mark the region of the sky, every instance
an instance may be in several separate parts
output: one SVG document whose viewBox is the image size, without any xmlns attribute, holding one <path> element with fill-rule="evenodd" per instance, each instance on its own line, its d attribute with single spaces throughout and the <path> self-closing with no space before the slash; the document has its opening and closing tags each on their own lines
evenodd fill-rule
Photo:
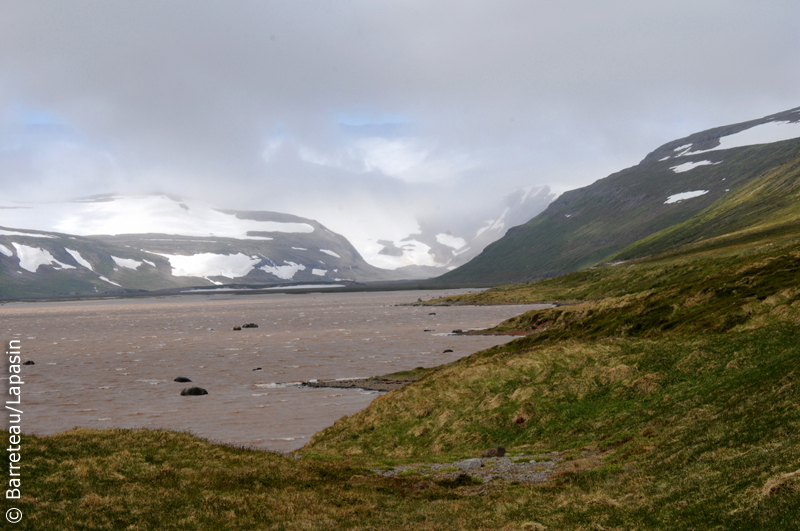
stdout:
<svg viewBox="0 0 800 531">
<path fill-rule="evenodd" d="M 548 187 L 556 194 L 579 187 L 639 162 L 659 145 L 701 130 L 760 117 L 800 105 L 800 4 L 797 0 L 591 1 L 350 0 L 332 1 L 50 1 L 0 3 L 0 203 L 55 201 L 102 193 L 165 193 L 208 202 L 221 208 L 271 210 L 313 218 L 348 237 L 362 251 L 379 240 L 396 243 L 426 224 L 460 238 L 468 221 L 519 188 Z"/>
</svg>

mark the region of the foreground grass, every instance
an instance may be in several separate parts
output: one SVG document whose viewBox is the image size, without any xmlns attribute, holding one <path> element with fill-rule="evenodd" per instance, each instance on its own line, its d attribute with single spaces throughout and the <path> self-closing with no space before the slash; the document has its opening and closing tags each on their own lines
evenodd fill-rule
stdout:
<svg viewBox="0 0 800 531">
<path fill-rule="evenodd" d="M 608 529 L 796 529 L 800 506 L 800 332 L 790 325 L 771 325 L 757 329 L 695 338 L 637 339 L 526 345 L 526 339 L 452 364 L 406 388 L 380 397 L 365 411 L 343 419 L 316 437 L 303 451 L 304 458 L 211 444 L 188 434 L 145 430 L 76 430 L 48 437 L 23 438 L 24 476 L 21 529 Z M 483 448 L 502 443 L 512 452 L 562 451 L 569 461 L 560 474 L 543 485 L 509 484 L 499 480 L 479 485 L 417 477 L 385 478 L 371 469 L 401 462 L 445 461 L 478 455 Z M 587 466 L 580 456 L 583 449 L 604 455 L 601 466 Z"/>
</svg>

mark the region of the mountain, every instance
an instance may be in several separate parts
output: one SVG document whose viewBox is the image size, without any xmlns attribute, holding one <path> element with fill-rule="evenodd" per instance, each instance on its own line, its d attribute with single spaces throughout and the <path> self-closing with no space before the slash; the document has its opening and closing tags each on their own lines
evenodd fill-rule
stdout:
<svg viewBox="0 0 800 531">
<path fill-rule="evenodd" d="M 15 206 L 0 208 L 0 298 L 71 295 L 159 290 L 220 285 L 278 285 L 294 283 L 345 283 L 394 280 L 408 275 L 379 269 L 367 264 L 347 239 L 313 220 L 275 212 L 217 210 L 206 205 L 163 196 L 126 196 L 106 195 L 62 203 Z"/>
<path fill-rule="evenodd" d="M 450 212 L 418 219 L 419 230 L 397 241 L 377 240 L 382 247 L 378 252 L 381 266 L 392 267 L 409 262 L 426 265 L 405 266 L 396 271 L 401 272 L 418 271 L 420 276 L 433 277 L 467 263 L 478 255 L 488 245 L 502 237 L 510 227 L 524 223 L 544 210 L 555 197 L 548 187 L 527 187 L 511 192 L 499 201 L 485 202 L 471 208 L 467 214 Z"/>
<path fill-rule="evenodd" d="M 700 132 L 665 144 L 646 156 L 638 165 L 613 174 L 586 187 L 566 192 L 552 202 L 546 210 L 523 225 L 511 228 L 503 238 L 486 247 L 482 253 L 469 263 L 434 280 L 438 285 L 486 285 L 510 283 L 550 277 L 578 270 L 611 260 L 619 260 L 689 242 L 701 235 L 691 220 L 709 208 L 764 176 L 796 161 L 800 155 L 800 107 L 759 119 Z M 732 209 L 726 226 L 745 219 L 754 220 L 752 212 L 744 212 L 740 209 Z M 658 242 L 644 239 L 671 228 L 675 231 L 659 236 Z M 775 207 L 775 203 L 768 201 L 763 207 Z M 775 193 L 778 199 L 782 197 L 779 189 Z"/>
</svg>

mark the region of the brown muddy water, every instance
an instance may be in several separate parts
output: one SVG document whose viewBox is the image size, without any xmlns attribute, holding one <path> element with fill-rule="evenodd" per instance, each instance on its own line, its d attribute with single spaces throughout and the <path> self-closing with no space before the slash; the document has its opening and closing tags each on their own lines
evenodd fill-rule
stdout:
<svg viewBox="0 0 800 531">
<path fill-rule="evenodd" d="M 65 302 L 11 303 L 0 306 L 0 332 L 5 346 L 13 338 L 21 341 L 22 360 L 33 360 L 35 365 L 22 366 L 22 431 L 45 436 L 77 427 L 98 428 L 160 428 L 187 431 L 213 441 L 284 451 L 300 448 L 315 433 L 339 418 L 363 410 L 379 393 L 356 390 L 302 388 L 295 384 L 300 381 L 374 376 L 418 367 L 439 365 L 513 339 L 509 337 L 453 336 L 451 330 L 490 327 L 533 306 L 449 307 L 415 307 L 396 305 L 458 292 L 458 290 L 390 292 L 238 295 L 230 294 Z M 189 384 L 208 389 L 207 396 L 180 396 L 180 390 Z M 259 327 L 233 332 L 233 325 L 255 322 Z M 173 382 L 178 375 L 190 378 L 193 384 Z"/>
</svg>

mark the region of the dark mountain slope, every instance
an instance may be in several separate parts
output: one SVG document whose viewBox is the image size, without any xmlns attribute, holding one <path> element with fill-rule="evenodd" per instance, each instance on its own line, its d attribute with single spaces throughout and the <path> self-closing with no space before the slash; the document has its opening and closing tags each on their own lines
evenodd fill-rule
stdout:
<svg viewBox="0 0 800 531">
<path fill-rule="evenodd" d="M 637 166 L 620 171 L 583 188 L 567 192 L 554 201 L 544 212 L 525 224 L 511 229 L 503 238 L 489 246 L 471 262 L 435 280 L 439 285 L 494 285 L 550 277 L 582 269 L 608 259 L 636 242 L 660 231 L 687 221 L 729 193 L 772 170 L 800 157 L 800 138 L 725 149 L 731 140 L 751 132 L 794 126 L 800 118 L 797 109 L 752 121 L 708 130 L 665 144 L 650 154 Z M 696 192 L 693 197 L 680 198 L 688 192 Z"/>
</svg>

